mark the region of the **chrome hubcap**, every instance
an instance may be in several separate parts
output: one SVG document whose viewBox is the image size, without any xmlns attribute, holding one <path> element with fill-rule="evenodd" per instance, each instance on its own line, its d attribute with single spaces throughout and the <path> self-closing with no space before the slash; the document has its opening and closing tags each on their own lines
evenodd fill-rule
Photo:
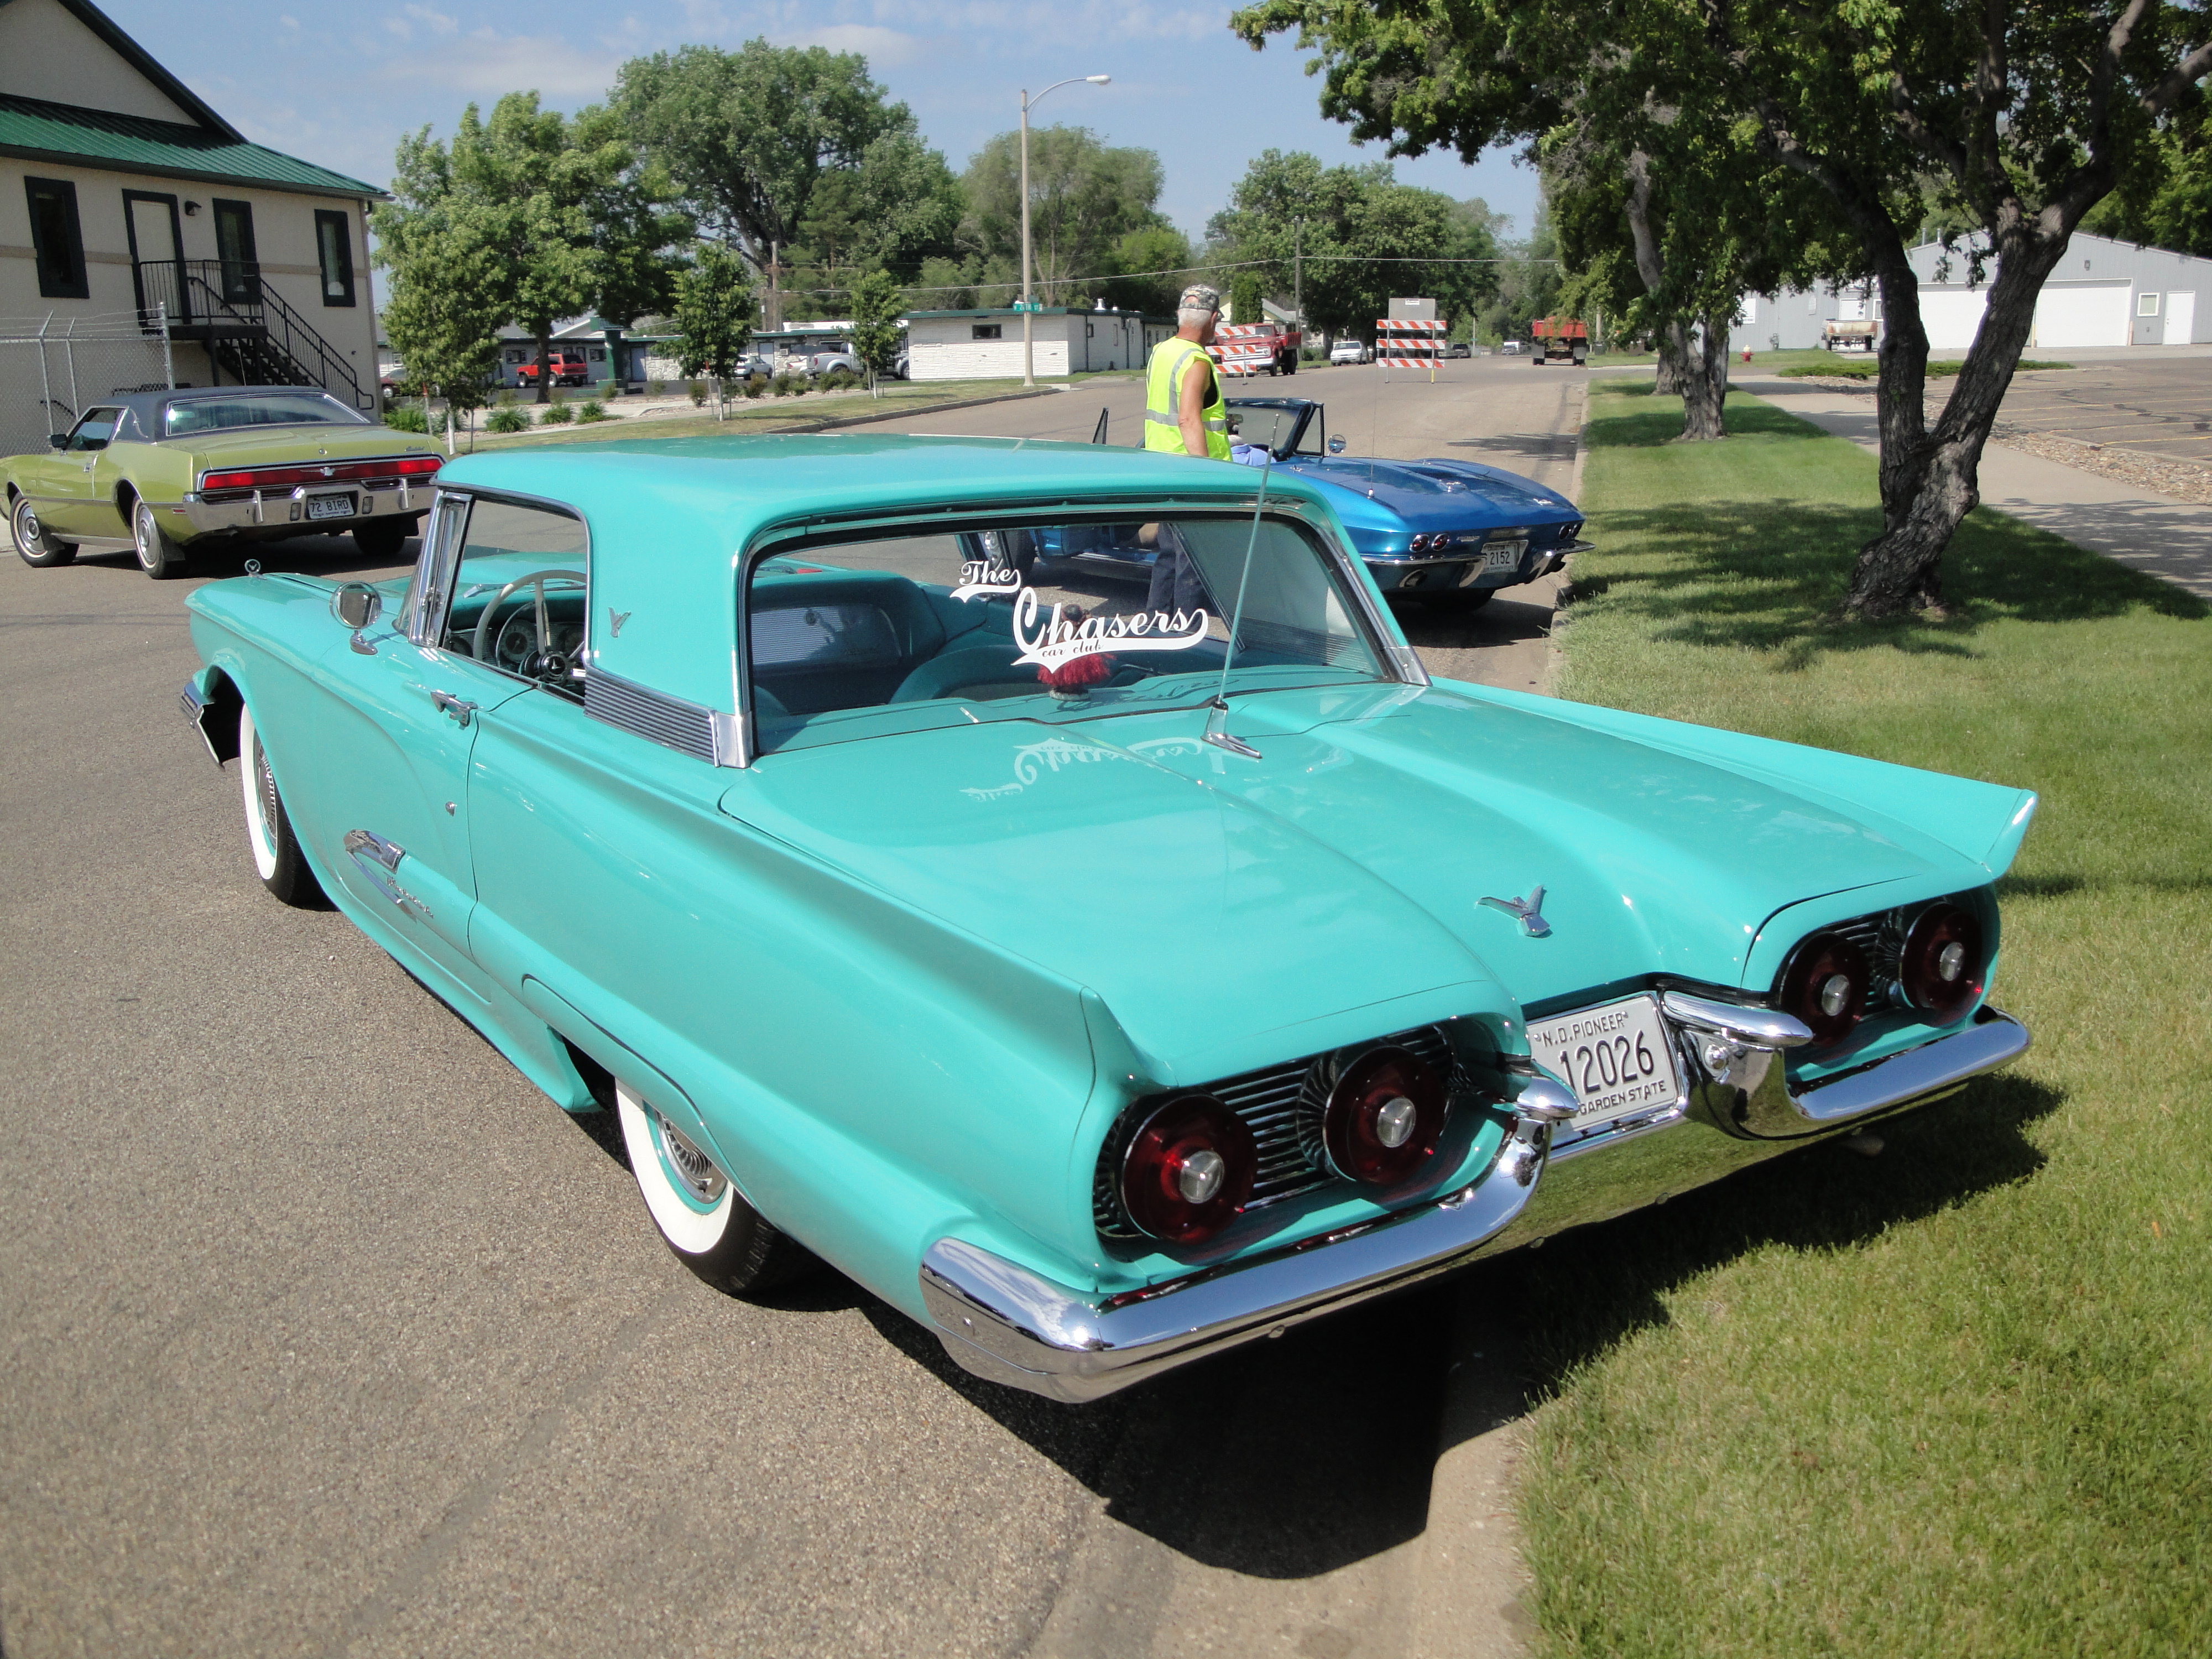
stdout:
<svg viewBox="0 0 2212 1659">
<path fill-rule="evenodd" d="M 272 775 L 266 761 L 265 752 L 257 738 L 254 747 L 254 763 L 258 804 L 264 838 L 273 842 L 273 828 L 276 814 L 276 791 Z"/>
<path fill-rule="evenodd" d="M 697 1200 L 710 1205 L 718 1201 L 727 1185 L 727 1180 L 705 1153 L 662 1118 L 657 1121 L 665 1164 L 684 1188 Z"/>
</svg>

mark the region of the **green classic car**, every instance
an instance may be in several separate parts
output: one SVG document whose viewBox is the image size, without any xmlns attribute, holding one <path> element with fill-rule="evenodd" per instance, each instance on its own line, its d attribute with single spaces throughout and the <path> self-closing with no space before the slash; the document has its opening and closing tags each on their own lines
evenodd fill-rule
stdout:
<svg viewBox="0 0 2212 1659">
<path fill-rule="evenodd" d="M 1 464 L 14 545 L 27 564 L 40 568 L 67 564 L 82 550 L 135 551 L 143 568 L 156 579 L 181 574 L 194 549 L 211 544 L 350 532 L 364 554 L 386 561 L 396 556 L 428 509 L 441 459 L 420 439 L 380 426 L 317 389 L 293 387 L 225 387 L 155 391 L 118 395 L 88 408 L 68 433 L 54 434 L 49 454 L 12 456 Z"/>
<path fill-rule="evenodd" d="M 447 467 L 413 575 L 373 586 L 270 574 L 205 585 L 188 600 L 201 668 L 182 701 L 217 763 L 237 760 L 252 866 L 281 900 L 332 902 L 569 1112 L 614 1111 L 651 1222 L 684 1264 L 720 1290 L 752 1294 L 823 1261 L 927 1325 L 963 1367 L 1012 1386 L 1078 1401 L 1479 1258 L 1613 1215 L 1942 1097 L 2026 1048 L 2026 1030 L 1986 1000 L 2000 946 L 1996 890 L 2033 814 L 2030 792 L 1431 676 L 1397 628 L 1323 483 L 1284 472 L 1083 445 L 838 434 L 610 444 L 469 458 Z M 1133 571 L 1020 558 L 1057 537 L 1147 550 Z"/>
</svg>

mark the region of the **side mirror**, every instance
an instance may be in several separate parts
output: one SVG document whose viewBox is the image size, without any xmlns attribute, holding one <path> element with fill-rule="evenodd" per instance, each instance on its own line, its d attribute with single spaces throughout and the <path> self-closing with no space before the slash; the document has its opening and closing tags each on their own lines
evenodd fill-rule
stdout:
<svg viewBox="0 0 2212 1659">
<path fill-rule="evenodd" d="M 346 627 L 358 632 L 373 625 L 381 613 L 382 595 L 368 583 L 352 582 L 340 586 L 332 595 L 331 608 L 334 615 Z"/>
<path fill-rule="evenodd" d="M 65 450 L 70 437 L 67 433 L 56 433 L 49 434 L 49 447 L 55 450 Z"/>
<path fill-rule="evenodd" d="M 1335 455 L 1343 453 L 1346 448 L 1346 439 L 1340 434 L 1328 438 L 1327 446 L 1329 454 Z"/>
</svg>

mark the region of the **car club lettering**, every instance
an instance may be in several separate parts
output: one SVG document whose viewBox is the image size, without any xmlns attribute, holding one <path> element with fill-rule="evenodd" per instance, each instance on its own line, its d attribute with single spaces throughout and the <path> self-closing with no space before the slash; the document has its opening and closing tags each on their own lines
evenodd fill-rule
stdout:
<svg viewBox="0 0 2212 1659">
<path fill-rule="evenodd" d="M 1023 652 L 1014 659 L 1053 672 L 1079 658 L 1097 654 L 1115 643 L 1141 640 L 1146 651 L 1190 649 L 1207 638 L 1212 617 L 1206 610 L 1139 612 L 1112 617 L 1085 616 L 1064 605 L 1054 603 L 1048 617 L 1039 623 L 1042 605 L 1036 589 L 1025 584 L 1021 571 L 980 560 L 963 563 L 960 583 L 951 597 L 963 601 L 978 596 L 1009 598 L 1013 605 L 1012 636 Z"/>
</svg>

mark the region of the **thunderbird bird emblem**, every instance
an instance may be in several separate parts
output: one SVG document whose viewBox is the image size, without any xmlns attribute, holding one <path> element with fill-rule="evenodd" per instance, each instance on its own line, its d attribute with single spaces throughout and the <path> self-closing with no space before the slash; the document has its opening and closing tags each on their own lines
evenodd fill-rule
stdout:
<svg viewBox="0 0 2212 1659">
<path fill-rule="evenodd" d="M 609 606 L 610 631 L 613 637 L 618 638 L 623 628 L 633 613 L 629 611 L 617 612 Z"/>
<path fill-rule="evenodd" d="M 1527 937 L 1545 938 L 1552 932 L 1549 925 L 1540 913 L 1545 890 L 1540 885 L 1534 888 L 1527 900 L 1485 896 L 1480 901 L 1482 905 L 1498 909 L 1518 919 Z"/>
</svg>

